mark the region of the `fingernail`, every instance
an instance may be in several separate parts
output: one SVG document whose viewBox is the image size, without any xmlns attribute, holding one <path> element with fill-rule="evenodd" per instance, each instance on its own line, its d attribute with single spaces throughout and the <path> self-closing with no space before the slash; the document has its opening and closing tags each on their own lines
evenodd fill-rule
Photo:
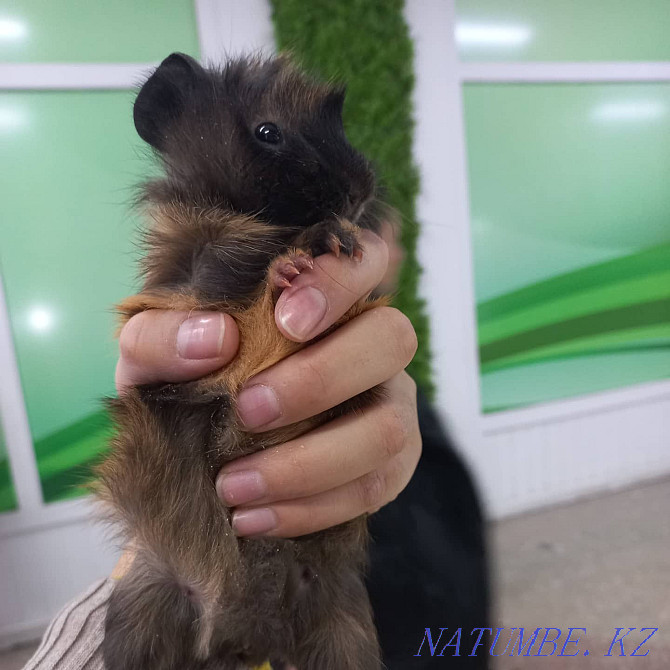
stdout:
<svg viewBox="0 0 670 670">
<path fill-rule="evenodd" d="M 274 530 L 278 525 L 278 520 L 275 512 L 269 508 L 257 508 L 257 509 L 238 511 L 234 512 L 232 519 L 232 527 L 234 532 L 238 535 L 250 536 L 263 534 Z"/>
<path fill-rule="evenodd" d="M 266 485 L 264 480 L 260 473 L 256 471 L 239 471 L 228 474 L 222 473 L 217 480 L 217 493 L 220 499 L 226 504 L 231 507 L 252 502 L 264 496 L 266 492 Z"/>
<path fill-rule="evenodd" d="M 295 292 L 281 305 L 278 317 L 283 327 L 289 335 L 296 339 L 303 339 L 309 336 L 325 315 L 327 310 L 327 303 L 325 295 L 319 289 L 312 287 L 304 287 Z"/>
<path fill-rule="evenodd" d="M 204 359 L 218 357 L 221 353 L 225 331 L 225 321 L 222 314 L 209 314 L 189 318 L 180 325 L 177 336 L 177 350 L 180 357 L 186 359 Z"/>
<path fill-rule="evenodd" d="M 247 428 L 258 428 L 271 422 L 277 419 L 281 416 L 281 412 L 278 399 L 274 391 L 268 386 L 258 384 L 242 390 L 238 396 L 237 401 L 237 412 L 240 419 Z"/>
</svg>

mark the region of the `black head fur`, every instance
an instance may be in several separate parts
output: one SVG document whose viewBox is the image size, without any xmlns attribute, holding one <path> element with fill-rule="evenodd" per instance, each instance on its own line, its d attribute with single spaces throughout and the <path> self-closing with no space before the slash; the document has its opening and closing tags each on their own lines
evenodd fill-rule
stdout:
<svg viewBox="0 0 670 670">
<path fill-rule="evenodd" d="M 134 108 L 134 122 L 139 135 L 161 155 L 167 178 L 148 185 L 146 195 L 149 200 L 157 202 L 176 200 L 228 208 L 234 211 L 254 215 L 274 224 L 305 227 L 336 215 L 356 220 L 367 202 L 373 198 L 375 185 L 373 172 L 367 160 L 348 143 L 342 123 L 343 88 L 319 83 L 306 76 L 284 56 L 270 59 L 244 58 L 231 61 L 220 69 L 206 69 L 188 56 L 176 53 L 164 60 L 139 91 Z M 279 143 L 262 142 L 263 132 L 256 131 L 264 123 L 274 124 L 279 130 Z M 278 134 L 265 128 L 265 139 L 276 140 Z"/>
</svg>

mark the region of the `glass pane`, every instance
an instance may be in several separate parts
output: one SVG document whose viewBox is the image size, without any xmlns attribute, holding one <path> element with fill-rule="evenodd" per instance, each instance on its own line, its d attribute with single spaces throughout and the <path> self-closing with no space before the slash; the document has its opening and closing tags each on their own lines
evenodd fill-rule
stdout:
<svg viewBox="0 0 670 670">
<path fill-rule="evenodd" d="M 472 85 L 464 88 L 483 405 L 486 412 L 670 377 L 670 188 L 670 85 Z"/>
<path fill-rule="evenodd" d="M 456 35 L 461 58 L 467 61 L 577 61 L 601 60 L 646 61 L 666 60 L 670 58 L 670 41 L 667 37 L 670 20 L 670 3 L 666 0 L 565 0 L 559 2 L 544 0 L 457 0 L 457 22 Z"/>
<path fill-rule="evenodd" d="M 113 392 L 113 375 L 116 353 L 112 304 L 133 291 L 133 240 L 137 222 L 131 214 L 132 187 L 149 169 L 132 123 L 133 92 L 80 92 L 17 92 L 0 94 L 0 137 L 5 167 L 0 185 L 2 220 L 0 227 L 0 258 L 26 403 L 46 501 L 78 494 L 73 485 L 80 482 L 86 466 L 104 447 L 107 424 L 99 399 Z"/>
<path fill-rule="evenodd" d="M 172 0 L 168 3 L 158 0 L 116 0 L 112 2 L 97 2 L 89 0 L 23 0 L 19 2 L 0 0 L 0 62 L 149 62 L 162 59 L 173 51 L 184 51 L 195 56 L 199 54 L 193 0 Z"/>
<path fill-rule="evenodd" d="M 4 442 L 4 436 L 1 423 L 0 425 L 0 513 L 15 509 L 16 507 L 16 501 L 8 460 L 7 454 Z"/>
</svg>

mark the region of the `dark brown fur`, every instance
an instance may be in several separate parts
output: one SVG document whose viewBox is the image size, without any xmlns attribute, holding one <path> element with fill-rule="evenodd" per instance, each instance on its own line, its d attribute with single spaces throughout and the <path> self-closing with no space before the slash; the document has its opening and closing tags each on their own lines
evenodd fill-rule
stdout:
<svg viewBox="0 0 670 670">
<path fill-rule="evenodd" d="M 215 495 L 215 476 L 226 461 L 290 440 L 326 421 L 374 402 L 382 391 L 375 388 L 319 416 L 279 430 L 254 435 L 243 430 L 233 412 L 237 393 L 250 377 L 303 347 L 281 336 L 274 322 L 278 261 L 302 253 L 316 255 L 333 249 L 352 257 L 361 251 L 356 238 L 359 227 L 375 228 L 374 180 L 366 160 L 349 146 L 341 128 L 342 91 L 310 81 L 284 59 L 235 61 L 218 71 L 206 71 L 186 56 L 174 55 L 165 60 L 139 93 L 134 116 L 139 134 L 160 153 L 166 177 L 147 186 L 146 199 L 153 222 L 147 236 L 143 291 L 120 305 L 123 321 L 146 309 L 221 310 L 234 315 L 241 333 L 238 357 L 222 371 L 193 383 L 151 385 L 134 388 L 109 404 L 117 429 L 110 455 L 99 469 L 98 494 L 136 552 L 130 569 L 115 588 L 107 616 L 104 654 L 107 670 L 235 670 L 271 659 L 294 664 L 301 670 L 377 670 L 380 666 L 376 635 L 362 575 L 366 560 L 367 520 L 361 518 L 323 532 L 291 540 L 265 538 L 239 539 L 232 532 L 229 512 Z M 282 127 L 282 146 L 264 148 L 252 135 L 258 123 L 270 120 Z M 356 304 L 339 323 L 386 301 L 380 300 Z"/>
</svg>

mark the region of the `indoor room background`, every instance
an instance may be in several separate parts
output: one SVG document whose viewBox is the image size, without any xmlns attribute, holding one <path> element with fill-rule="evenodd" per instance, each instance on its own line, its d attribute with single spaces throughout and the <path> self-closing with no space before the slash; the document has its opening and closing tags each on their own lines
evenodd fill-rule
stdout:
<svg viewBox="0 0 670 670">
<path fill-rule="evenodd" d="M 476 477 L 490 519 L 498 519 L 670 474 L 670 39 L 670 4 L 665 0 L 415 0 L 367 3 L 366 22 L 348 26 L 348 11 L 362 11 L 355 0 L 330 3 L 301 0 L 118 0 L 112 4 L 72 0 L 0 0 L 0 647 L 36 637 L 63 603 L 114 566 L 117 548 L 91 520 L 91 505 L 80 483 L 105 447 L 109 426 L 99 398 L 114 393 L 114 303 L 134 291 L 139 219 L 131 205 L 135 184 L 155 169 L 134 130 L 131 111 L 135 87 L 155 63 L 174 50 L 214 62 L 231 53 L 288 46 L 311 67 L 350 80 L 345 116 L 353 141 L 372 149 L 404 221 L 403 239 L 408 249 L 398 301 L 416 323 L 422 346 L 412 371 L 428 390 Z M 376 141 L 397 136 L 397 146 Z"/>
</svg>

